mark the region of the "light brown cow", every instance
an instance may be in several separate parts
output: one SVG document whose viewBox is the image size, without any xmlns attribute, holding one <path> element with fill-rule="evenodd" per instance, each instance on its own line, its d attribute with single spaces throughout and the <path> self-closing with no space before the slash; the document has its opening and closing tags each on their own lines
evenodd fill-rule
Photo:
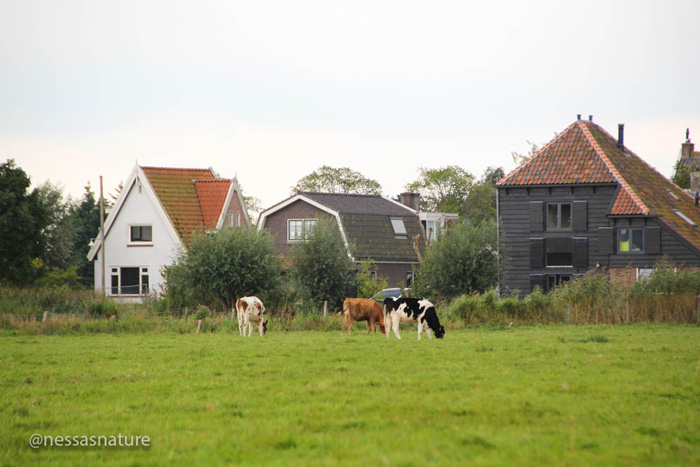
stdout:
<svg viewBox="0 0 700 467">
<path fill-rule="evenodd" d="M 367 321 L 368 334 L 372 329 L 376 335 L 376 323 L 379 323 L 380 332 L 385 333 L 384 316 L 381 306 L 373 300 L 369 299 L 346 298 L 343 305 L 343 324 L 341 330 L 341 336 L 349 319 L 348 328 L 348 333 L 351 334 L 353 321 Z"/>
<path fill-rule="evenodd" d="M 259 333 L 262 337 L 266 333 L 267 329 L 267 321 L 264 320 L 265 309 L 263 303 L 256 297 L 250 296 L 252 297 L 243 297 L 237 300 L 236 305 L 237 315 L 239 323 L 239 331 L 244 337 L 246 334 L 246 330 L 249 337 L 252 334 L 253 322 L 257 324 Z"/>
</svg>

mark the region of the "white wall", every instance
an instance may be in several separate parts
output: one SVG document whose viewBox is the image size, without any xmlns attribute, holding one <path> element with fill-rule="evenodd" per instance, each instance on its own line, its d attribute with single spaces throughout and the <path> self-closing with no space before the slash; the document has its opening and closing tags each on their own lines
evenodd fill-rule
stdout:
<svg viewBox="0 0 700 467">
<path fill-rule="evenodd" d="M 114 210 L 111 215 L 116 215 L 107 234 L 104 247 L 99 252 L 94 261 L 95 275 L 95 289 L 100 291 L 102 272 L 102 252 L 106 251 L 105 273 L 106 271 L 105 286 L 109 292 L 111 281 L 111 267 L 149 267 L 150 292 L 161 293 L 163 284 L 162 267 L 174 263 L 180 242 L 173 239 L 172 230 L 159 213 L 155 200 L 149 193 L 146 183 L 142 182 L 137 176 L 118 213 Z M 152 225 L 152 245 L 129 245 L 130 235 L 130 225 Z"/>
</svg>

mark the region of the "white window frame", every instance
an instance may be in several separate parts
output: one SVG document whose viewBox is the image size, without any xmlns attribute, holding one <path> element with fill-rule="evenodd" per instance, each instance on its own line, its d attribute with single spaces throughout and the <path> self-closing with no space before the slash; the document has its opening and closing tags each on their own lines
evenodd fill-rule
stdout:
<svg viewBox="0 0 700 467">
<path fill-rule="evenodd" d="M 396 238 L 408 238 L 408 235 L 404 220 L 403 218 L 399 217 L 391 217 L 390 220 L 393 231 Z"/>
<path fill-rule="evenodd" d="M 306 219 L 287 219 L 287 242 L 297 242 L 306 241 L 308 234 L 312 232 L 316 225 L 317 219 L 304 218 Z M 301 223 L 301 230 L 294 229 L 295 235 L 292 239 L 292 230 L 291 226 L 293 222 L 296 223 Z"/>
<path fill-rule="evenodd" d="M 150 287 L 151 283 L 150 279 L 149 266 L 110 266 L 109 283 L 105 292 L 110 296 L 136 297 L 143 296 L 150 294 Z M 138 293 L 125 293 L 122 289 L 122 269 L 138 269 Z"/>
<path fill-rule="evenodd" d="M 150 224 L 129 224 L 127 227 L 127 236 L 128 242 L 126 243 L 130 246 L 153 246 L 153 226 Z M 132 228 L 138 228 L 140 229 L 145 227 L 150 228 L 151 238 L 150 240 L 142 240 L 138 239 L 134 240 L 132 233 Z"/>
</svg>

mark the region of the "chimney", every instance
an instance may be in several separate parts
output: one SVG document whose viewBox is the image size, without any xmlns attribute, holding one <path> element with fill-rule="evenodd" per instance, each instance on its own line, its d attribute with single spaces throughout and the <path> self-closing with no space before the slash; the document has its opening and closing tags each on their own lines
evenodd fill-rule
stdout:
<svg viewBox="0 0 700 467">
<path fill-rule="evenodd" d="M 592 122 L 593 122 L 593 115 L 589 115 L 589 121 Z"/>
<path fill-rule="evenodd" d="M 685 159 L 689 159 L 693 157 L 694 149 L 694 145 L 691 141 L 689 137 L 689 129 L 687 129 L 686 132 L 686 140 L 682 145 L 681 158 Z"/>
<path fill-rule="evenodd" d="M 415 192 L 405 192 L 400 194 L 400 200 L 401 204 L 405 205 L 416 211 L 419 211 L 420 203 L 420 194 Z"/>
<path fill-rule="evenodd" d="M 577 120 L 580 121 L 581 119 L 581 114 L 577 114 Z"/>
<path fill-rule="evenodd" d="M 618 124 L 618 144 L 617 144 L 620 149 L 624 148 L 624 124 Z"/>
<path fill-rule="evenodd" d="M 690 188 L 691 192 L 696 193 L 696 200 L 697 198 L 697 194 L 700 190 L 700 172 L 691 172 L 690 175 Z"/>
</svg>

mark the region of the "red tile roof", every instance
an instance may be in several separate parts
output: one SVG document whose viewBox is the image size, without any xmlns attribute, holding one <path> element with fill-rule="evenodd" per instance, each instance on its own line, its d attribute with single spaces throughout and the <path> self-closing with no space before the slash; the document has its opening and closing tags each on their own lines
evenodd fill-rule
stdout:
<svg viewBox="0 0 700 467">
<path fill-rule="evenodd" d="M 204 226 L 207 230 L 215 229 L 225 203 L 231 184 L 231 180 L 219 180 L 209 181 L 199 180 L 195 182 L 195 186 L 198 196 L 201 208 Z"/>
<path fill-rule="evenodd" d="M 211 169 L 144 167 L 142 168 L 162 205 L 183 242 L 188 244 L 193 232 L 201 232 L 207 229 L 214 228 L 224 202 L 220 195 L 224 185 L 230 186 L 230 180 L 218 180 Z M 218 205 L 219 213 L 215 212 Z M 228 193 L 227 187 L 224 193 Z"/>
<path fill-rule="evenodd" d="M 651 216 L 656 217 L 700 250 L 700 231 L 678 215 L 677 211 L 696 224 L 700 226 L 700 209 L 694 205 L 694 199 L 666 178 L 626 147 L 620 149 L 616 139 L 599 126 L 590 121 L 578 120 L 573 123 L 538 152 L 498 182 L 499 186 L 606 184 L 614 183 L 619 187 L 616 197 L 608 214 L 612 216 Z"/>
</svg>

